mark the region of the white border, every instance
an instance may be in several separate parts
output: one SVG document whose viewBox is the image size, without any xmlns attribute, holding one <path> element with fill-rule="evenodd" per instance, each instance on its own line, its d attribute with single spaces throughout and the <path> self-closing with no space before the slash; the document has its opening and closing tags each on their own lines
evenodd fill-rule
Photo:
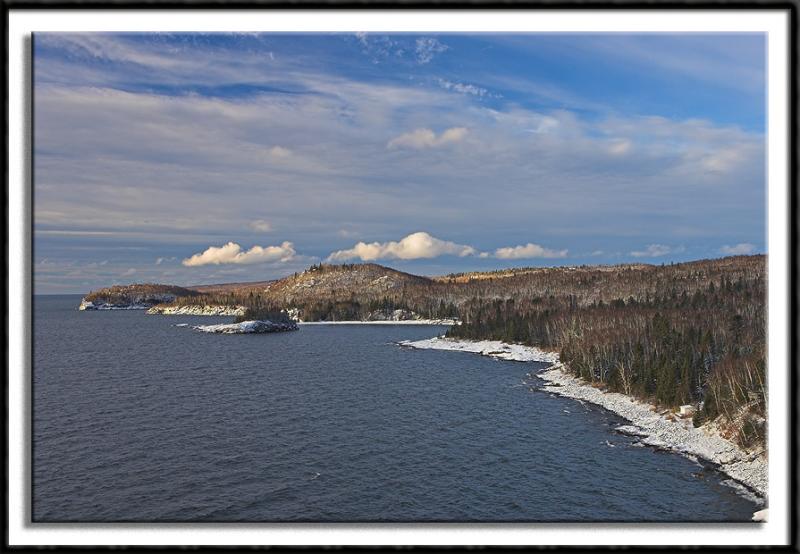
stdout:
<svg viewBox="0 0 800 554">
<path fill-rule="evenodd" d="M 275 11 L 262 10 L 198 11 L 9 10 L 9 270 L 9 544 L 14 545 L 108 545 L 323 544 L 377 545 L 424 544 L 430 545 L 531 544 L 591 545 L 610 544 L 679 545 L 780 545 L 788 541 L 788 442 L 789 438 L 788 337 L 788 109 L 788 13 L 781 11 L 540 11 Z M 536 32 L 768 32 L 768 163 L 769 377 L 770 522 L 760 525 L 545 525 L 252 525 L 232 527 L 223 525 L 25 525 L 30 515 L 23 512 L 24 476 L 23 450 L 29 444 L 23 433 L 27 399 L 22 396 L 25 354 L 30 349 L 23 295 L 31 290 L 23 262 L 26 245 L 24 164 L 27 145 L 23 110 L 26 91 L 23 57 L 24 38 L 34 31 L 253 31 Z"/>
</svg>

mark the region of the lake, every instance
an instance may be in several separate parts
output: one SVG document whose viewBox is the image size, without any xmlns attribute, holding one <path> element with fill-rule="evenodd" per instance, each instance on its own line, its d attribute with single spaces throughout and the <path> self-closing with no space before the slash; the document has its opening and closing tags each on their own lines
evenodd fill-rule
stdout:
<svg viewBox="0 0 800 554">
<path fill-rule="evenodd" d="M 354 521 L 492 521 L 748 521 L 758 506 L 725 483 L 726 477 L 677 454 L 655 451 L 613 431 L 624 420 L 604 410 L 550 395 L 524 383 L 527 374 L 545 364 L 501 361 L 468 353 L 402 348 L 393 343 L 442 335 L 446 327 L 406 325 L 313 325 L 294 332 L 259 335 L 214 335 L 175 325 L 233 321 L 223 317 L 150 316 L 141 311 L 78 312 L 79 296 L 35 296 L 33 372 L 33 521 L 181 522 L 186 521 Z"/>
</svg>

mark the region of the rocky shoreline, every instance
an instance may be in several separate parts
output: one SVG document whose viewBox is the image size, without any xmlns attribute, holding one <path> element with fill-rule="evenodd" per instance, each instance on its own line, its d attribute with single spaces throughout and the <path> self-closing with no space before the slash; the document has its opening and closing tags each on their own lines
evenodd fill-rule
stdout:
<svg viewBox="0 0 800 554">
<path fill-rule="evenodd" d="M 628 420 L 632 424 L 619 427 L 616 431 L 638 436 L 643 444 L 676 452 L 712 463 L 717 469 L 745 487 L 757 496 L 757 500 L 764 504 L 768 493 L 767 471 L 768 467 L 766 455 L 746 451 L 719 435 L 711 425 L 694 428 L 690 420 L 670 419 L 656 411 L 653 406 L 623 394 L 603 391 L 588 384 L 568 373 L 558 359 L 558 354 L 533 347 L 503 343 L 499 341 L 476 341 L 456 340 L 438 337 L 419 341 L 404 341 L 397 343 L 404 347 L 472 352 L 507 360 L 526 362 L 531 361 L 550 363 L 549 367 L 528 375 L 541 378 L 547 383 L 542 389 L 554 394 L 588 402 L 602 407 Z"/>
<path fill-rule="evenodd" d="M 298 321 L 297 323 L 301 325 L 451 325 L 456 325 L 460 323 L 452 319 L 412 319 L 408 320 L 355 320 L 333 321 Z"/>
<path fill-rule="evenodd" d="M 242 306 L 212 305 L 196 305 L 172 306 L 156 305 L 148 309 L 146 314 L 153 315 L 179 315 L 202 316 L 240 316 L 245 314 L 246 308 Z"/>
<path fill-rule="evenodd" d="M 98 311 L 121 310 L 146 310 L 150 308 L 151 304 L 140 303 L 122 304 L 105 303 L 105 302 L 96 303 L 82 299 L 78 309 L 80 311 Z"/>
</svg>

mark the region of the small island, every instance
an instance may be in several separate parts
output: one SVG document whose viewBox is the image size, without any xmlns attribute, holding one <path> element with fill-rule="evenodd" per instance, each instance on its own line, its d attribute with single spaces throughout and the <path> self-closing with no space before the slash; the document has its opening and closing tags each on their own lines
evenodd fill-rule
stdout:
<svg viewBox="0 0 800 554">
<path fill-rule="evenodd" d="M 227 334 L 255 334 L 294 331 L 298 330 L 298 325 L 290 321 L 279 321 L 275 322 L 268 320 L 251 320 L 228 324 L 204 325 L 193 326 L 193 328 L 200 331 L 208 333 Z"/>
</svg>

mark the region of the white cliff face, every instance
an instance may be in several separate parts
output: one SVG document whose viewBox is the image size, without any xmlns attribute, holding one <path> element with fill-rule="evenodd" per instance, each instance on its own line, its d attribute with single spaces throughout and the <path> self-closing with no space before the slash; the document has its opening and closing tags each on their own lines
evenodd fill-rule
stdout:
<svg viewBox="0 0 800 554">
<path fill-rule="evenodd" d="M 204 325 L 194 326 L 193 329 L 208 333 L 229 334 L 243 334 L 266 333 L 291 331 L 299 329 L 295 322 L 272 322 L 268 320 L 254 320 L 239 323 L 210 325 Z"/>
<path fill-rule="evenodd" d="M 152 315 L 186 315 L 209 316 L 240 316 L 245 314 L 246 308 L 242 306 L 210 305 L 169 306 L 156 305 L 148 309 L 146 313 Z"/>
</svg>

